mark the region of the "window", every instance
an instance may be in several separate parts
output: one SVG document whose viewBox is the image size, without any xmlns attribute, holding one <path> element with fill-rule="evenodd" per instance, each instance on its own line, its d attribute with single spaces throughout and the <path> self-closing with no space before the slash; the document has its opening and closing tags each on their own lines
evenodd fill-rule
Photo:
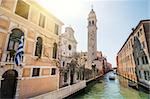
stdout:
<svg viewBox="0 0 150 99">
<path fill-rule="evenodd" d="M 144 70 L 144 77 L 146 81 L 147 79 L 146 70 L 145 72 Z"/>
<path fill-rule="evenodd" d="M 139 71 L 139 76 L 141 79 L 141 71 Z"/>
<path fill-rule="evenodd" d="M 16 14 L 26 19 L 28 19 L 29 9 L 30 6 L 28 4 L 21 0 L 18 0 L 15 12 Z"/>
<path fill-rule="evenodd" d="M 140 30 L 140 34 L 142 35 L 142 27 Z"/>
<path fill-rule="evenodd" d="M 148 64 L 148 60 L 146 55 L 145 58 L 145 64 Z"/>
<path fill-rule="evenodd" d="M 53 47 L 54 45 L 53 50 L 53 58 L 56 59 L 57 57 L 57 44 L 55 42 L 54 44 Z"/>
<path fill-rule="evenodd" d="M 24 36 L 24 34 L 20 29 L 16 28 L 11 31 L 12 33 L 10 35 L 8 44 L 7 51 L 15 50 L 16 51 L 18 47 L 19 43 L 20 38 L 21 40 L 21 36 Z"/>
<path fill-rule="evenodd" d="M 145 48 L 145 44 L 143 40 L 142 45 L 143 50 Z"/>
<path fill-rule="evenodd" d="M 92 22 L 92 25 L 94 25 L 94 19 Z"/>
<path fill-rule="evenodd" d="M 89 21 L 89 25 L 91 25 L 91 21 Z"/>
<path fill-rule="evenodd" d="M 142 63 L 144 64 L 148 64 L 148 61 L 147 56 L 143 56 L 142 59 Z"/>
<path fill-rule="evenodd" d="M 40 68 L 33 68 L 32 77 L 39 76 L 40 72 Z"/>
<path fill-rule="evenodd" d="M 71 49 L 71 45 L 69 43 L 68 48 L 70 51 Z"/>
<path fill-rule="evenodd" d="M 67 73 L 64 73 L 64 82 L 67 82 Z"/>
<path fill-rule="evenodd" d="M 137 34 L 138 38 L 139 36 L 139 31 Z"/>
<path fill-rule="evenodd" d="M 150 81 L 150 72 L 148 71 L 147 70 L 148 77 L 148 81 Z"/>
<path fill-rule="evenodd" d="M 40 13 L 39 25 L 40 26 L 44 28 L 45 26 L 45 16 L 41 14 Z"/>
<path fill-rule="evenodd" d="M 15 54 L 18 48 L 19 42 L 21 38 L 21 36 L 24 36 L 24 34 L 20 29 L 16 28 L 11 31 L 13 33 L 10 34 L 8 43 L 7 47 L 7 51 L 9 51 L 9 52 L 6 56 L 6 57 L 5 61 L 9 61 L 13 62 L 15 57 Z M 23 55 L 21 58 L 21 61 L 23 61 Z"/>
<path fill-rule="evenodd" d="M 139 58 L 137 58 L 137 65 L 139 65 Z"/>
<path fill-rule="evenodd" d="M 56 68 L 52 68 L 52 70 L 51 75 L 55 75 L 56 73 Z"/>
<path fill-rule="evenodd" d="M 142 63 L 145 64 L 144 57 L 142 57 Z"/>
<path fill-rule="evenodd" d="M 55 25 L 55 34 L 58 35 L 59 26 L 56 24 Z"/>
<path fill-rule="evenodd" d="M 77 72 L 77 80 L 79 80 L 80 76 L 79 72 Z"/>
<path fill-rule="evenodd" d="M 130 50 L 130 41 L 128 44 Z"/>
<path fill-rule="evenodd" d="M 63 66 L 65 66 L 65 61 L 63 61 Z"/>
<path fill-rule="evenodd" d="M 42 50 L 42 38 L 40 37 L 37 38 L 35 53 L 35 56 L 38 56 L 38 58 L 41 58 Z"/>
</svg>

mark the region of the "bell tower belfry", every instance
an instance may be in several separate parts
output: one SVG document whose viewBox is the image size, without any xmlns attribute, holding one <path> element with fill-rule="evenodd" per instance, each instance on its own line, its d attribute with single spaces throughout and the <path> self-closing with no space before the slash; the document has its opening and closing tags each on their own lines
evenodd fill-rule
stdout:
<svg viewBox="0 0 150 99">
<path fill-rule="evenodd" d="M 97 54 L 96 56 L 97 52 L 97 27 L 96 23 L 97 23 L 96 15 L 93 9 L 94 8 L 92 8 L 88 16 L 88 27 L 87 25 L 88 31 L 88 54 L 87 52 L 88 60 L 87 59 L 88 68 L 92 69 L 91 68 L 92 63 L 94 60 L 95 59 L 96 59 Z"/>
</svg>

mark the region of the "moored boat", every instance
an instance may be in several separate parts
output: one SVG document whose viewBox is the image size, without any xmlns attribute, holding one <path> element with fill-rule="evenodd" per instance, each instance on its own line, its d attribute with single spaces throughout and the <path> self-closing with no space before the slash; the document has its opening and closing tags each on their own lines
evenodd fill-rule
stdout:
<svg viewBox="0 0 150 99">
<path fill-rule="evenodd" d="M 133 88 L 136 89 L 137 89 L 137 83 L 130 81 L 128 82 L 128 86 Z"/>
<path fill-rule="evenodd" d="M 115 76 L 114 75 L 110 75 L 109 78 L 109 80 L 115 80 Z"/>
</svg>

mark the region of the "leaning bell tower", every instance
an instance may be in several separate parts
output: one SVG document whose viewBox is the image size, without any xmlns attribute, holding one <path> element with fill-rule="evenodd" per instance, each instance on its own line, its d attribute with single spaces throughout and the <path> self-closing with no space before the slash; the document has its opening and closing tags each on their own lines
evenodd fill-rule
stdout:
<svg viewBox="0 0 150 99">
<path fill-rule="evenodd" d="M 87 25 L 88 31 L 88 54 L 87 52 L 88 60 L 87 59 L 88 68 L 92 69 L 91 68 L 92 62 L 93 62 L 95 58 L 96 60 L 97 46 L 97 27 L 96 23 L 97 23 L 96 15 L 93 9 L 94 8 L 92 8 L 88 16 L 88 27 Z"/>
</svg>

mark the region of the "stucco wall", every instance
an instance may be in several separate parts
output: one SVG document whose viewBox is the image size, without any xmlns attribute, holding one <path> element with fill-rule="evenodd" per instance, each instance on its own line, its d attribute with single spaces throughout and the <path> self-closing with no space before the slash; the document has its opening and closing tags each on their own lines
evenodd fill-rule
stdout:
<svg viewBox="0 0 150 99">
<path fill-rule="evenodd" d="M 21 80 L 20 83 L 20 94 L 19 92 L 20 97 L 19 97 L 20 99 L 27 98 L 38 95 L 44 93 L 58 89 L 57 88 L 58 83 L 57 85 L 58 79 L 55 77 L 48 77 L 44 78 L 40 78 L 36 79 L 36 78 L 25 80 Z"/>
</svg>

